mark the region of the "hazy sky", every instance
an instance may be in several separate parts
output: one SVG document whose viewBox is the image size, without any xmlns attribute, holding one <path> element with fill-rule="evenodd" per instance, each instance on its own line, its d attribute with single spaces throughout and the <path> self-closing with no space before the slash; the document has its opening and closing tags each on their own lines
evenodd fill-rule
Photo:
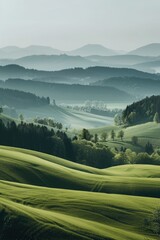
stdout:
<svg viewBox="0 0 160 240">
<path fill-rule="evenodd" d="M 8 45 L 26 46 L 34 44 L 47 45 L 64 50 L 70 50 L 81 46 L 88 43 L 98 43 L 110 48 L 128 50 L 153 42 L 160 42 L 160 0 L 0 0 L 0 47 Z"/>
</svg>

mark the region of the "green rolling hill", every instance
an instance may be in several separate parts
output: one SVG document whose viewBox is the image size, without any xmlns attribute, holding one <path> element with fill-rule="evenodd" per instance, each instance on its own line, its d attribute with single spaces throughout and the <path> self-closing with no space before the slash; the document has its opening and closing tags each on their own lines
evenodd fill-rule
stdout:
<svg viewBox="0 0 160 240">
<path fill-rule="evenodd" d="M 155 208 L 159 206 L 160 202 L 158 198 L 160 195 L 160 167 L 147 165 L 129 165 L 121 166 L 100 170 L 74 163 L 52 156 L 38 152 L 22 149 L 0 146 L 0 223 L 2 227 L 0 229 L 0 239 L 5 240 L 15 239 L 19 240 L 28 239 L 48 240 L 52 239 L 75 240 L 83 239 L 90 240 L 94 239 L 97 240 L 111 239 L 124 240 L 143 240 L 148 237 L 152 239 L 159 239 L 150 232 L 146 231 L 143 225 L 144 219 L 150 216 Z"/>
</svg>

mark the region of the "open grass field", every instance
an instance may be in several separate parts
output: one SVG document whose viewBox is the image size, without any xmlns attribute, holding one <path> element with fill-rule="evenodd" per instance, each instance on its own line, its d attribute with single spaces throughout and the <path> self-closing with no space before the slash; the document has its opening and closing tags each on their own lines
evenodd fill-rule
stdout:
<svg viewBox="0 0 160 240">
<path fill-rule="evenodd" d="M 160 167 L 147 165 L 129 165 L 121 166 L 100 170 L 70 162 L 53 156 L 29 150 L 0 146 L 0 240 L 9 240 L 13 239 L 20 240 L 49 240 L 53 239 L 58 240 L 77 240 L 82 239 L 91 240 L 93 239 L 98 240 L 111 239 L 124 240 L 159 239 L 144 228 L 144 219 L 150 216 L 155 208 L 160 206 Z"/>
<path fill-rule="evenodd" d="M 90 132 L 93 134 L 97 133 L 99 136 L 103 133 L 101 132 L 106 132 L 108 133 L 108 137 L 107 142 L 103 143 L 111 147 L 115 147 L 120 148 L 121 146 L 132 149 L 133 150 L 137 152 L 139 152 L 144 151 L 144 147 L 147 142 L 150 141 L 154 147 L 155 148 L 160 148 L 160 124 L 159 124 L 152 122 L 148 122 L 150 123 L 141 124 L 125 128 L 120 127 L 116 126 L 109 126 L 95 129 L 91 129 Z M 111 130 L 114 130 L 117 136 L 118 132 L 122 129 L 124 132 L 124 138 L 122 142 L 119 138 L 115 137 L 115 139 L 113 142 L 110 138 L 110 134 Z M 138 144 L 136 145 L 133 144 L 131 140 L 131 139 L 133 136 L 137 136 L 138 138 Z"/>
</svg>

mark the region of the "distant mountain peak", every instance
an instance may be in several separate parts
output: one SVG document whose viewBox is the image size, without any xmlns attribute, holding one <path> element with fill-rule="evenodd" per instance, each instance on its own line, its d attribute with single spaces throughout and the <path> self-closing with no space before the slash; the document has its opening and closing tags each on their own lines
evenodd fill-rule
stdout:
<svg viewBox="0 0 160 240">
<path fill-rule="evenodd" d="M 96 44 L 92 43 L 93 44 L 86 44 L 79 48 L 77 49 L 88 48 L 96 48 L 94 47 L 106 49 L 109 49 L 104 46 L 100 44 Z"/>
<path fill-rule="evenodd" d="M 151 43 L 149 44 L 148 44 L 144 46 L 142 46 L 134 50 L 129 52 L 128 54 L 131 54 L 145 56 L 160 56 L 160 43 Z"/>
<path fill-rule="evenodd" d="M 104 46 L 100 44 L 85 44 L 87 45 L 83 45 L 83 46 L 72 51 L 68 52 L 68 54 L 73 55 L 87 56 L 92 55 L 96 55 L 105 56 L 116 55 L 117 53 L 117 52 L 111 49 L 107 48 Z"/>
</svg>

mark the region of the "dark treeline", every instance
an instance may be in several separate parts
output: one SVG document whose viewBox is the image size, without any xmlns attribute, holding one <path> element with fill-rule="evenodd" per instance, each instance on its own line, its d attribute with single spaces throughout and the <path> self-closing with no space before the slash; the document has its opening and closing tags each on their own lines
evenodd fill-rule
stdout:
<svg viewBox="0 0 160 240">
<path fill-rule="evenodd" d="M 38 117 L 34 119 L 34 122 L 40 124 L 52 127 L 52 128 L 56 128 L 60 130 L 64 127 L 63 126 L 62 123 L 54 121 L 53 119 L 47 118 L 38 118 Z"/>
<path fill-rule="evenodd" d="M 55 132 L 53 131 L 55 130 L 48 130 L 48 128 L 44 126 L 35 125 L 31 123 L 29 124 L 28 124 L 21 122 L 21 124 L 16 125 L 15 122 L 9 122 L 5 125 L 0 119 L 0 145 L 4 145 L 9 146 L 24 148 L 32 150 L 40 151 L 46 153 L 52 154 L 61 157 L 66 158 L 72 160 L 72 146 L 71 141 L 64 132 L 59 131 Z"/>
<path fill-rule="evenodd" d="M 106 147 L 94 147 L 92 143 L 81 141 L 83 142 L 75 141 L 71 141 L 65 133 L 58 130 L 56 133 L 53 129 L 51 130 L 44 126 L 37 125 L 31 124 L 33 123 L 28 124 L 21 122 L 21 124 L 17 125 L 13 122 L 8 123 L 5 125 L 0 119 L 0 145 L 4 145 L 8 146 L 17 147 L 38 151 L 50 154 L 80 163 L 95 167 L 102 168 L 108 167 L 112 165 L 112 157 L 115 155 Z"/>
<path fill-rule="evenodd" d="M 160 94 L 159 96 L 155 96 L 147 97 L 144 99 L 140 101 L 134 103 L 126 107 L 122 114 L 122 120 L 124 124 L 131 125 L 153 121 L 156 120 L 155 121 L 159 122 L 158 119 L 160 115 Z M 155 119 L 156 115 L 157 115 L 157 120 Z"/>
<path fill-rule="evenodd" d="M 16 90 L 6 89 L 0 88 L 0 105 L 6 105 L 10 107 L 21 108 L 38 107 L 47 105 L 51 102 L 50 101 L 48 97 L 39 97 L 34 94 L 27 92 L 20 91 Z"/>
</svg>

